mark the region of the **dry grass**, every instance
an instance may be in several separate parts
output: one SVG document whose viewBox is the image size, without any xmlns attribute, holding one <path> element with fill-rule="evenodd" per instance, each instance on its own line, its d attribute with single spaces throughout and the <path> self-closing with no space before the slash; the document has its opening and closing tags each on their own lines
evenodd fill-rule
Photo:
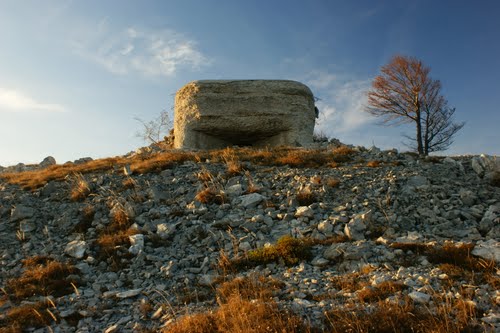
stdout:
<svg viewBox="0 0 500 333">
<path fill-rule="evenodd" d="M 222 151 L 222 159 L 226 165 L 227 173 L 230 176 L 234 176 L 242 173 L 243 171 L 243 167 L 237 156 L 236 157 L 235 149 L 231 148 L 227 148 Z"/>
<path fill-rule="evenodd" d="M 107 158 L 86 162 L 88 163 L 75 164 L 54 165 L 41 170 L 28 171 L 17 173 L 3 173 L 0 177 L 11 183 L 20 185 L 25 189 L 33 190 L 43 186 L 48 182 L 54 180 L 62 181 L 69 175 L 78 174 L 84 174 L 94 172 L 102 172 L 112 170 L 114 166 L 120 165 L 123 166 L 127 160 L 124 158 Z"/>
<path fill-rule="evenodd" d="M 280 263 L 290 266 L 298 263 L 302 260 L 308 260 L 311 256 L 311 244 L 304 240 L 294 238 L 290 236 L 283 236 L 273 245 L 252 250 L 247 253 L 243 256 L 229 259 L 222 254 L 219 263 L 219 267 L 224 271 L 237 271 L 244 268 L 252 267 L 273 262 Z"/>
<path fill-rule="evenodd" d="M 5 318 L 0 321 L 0 333 L 20 333 L 26 331 L 24 330 L 30 327 L 37 328 L 48 327 L 54 320 L 55 322 L 57 318 L 51 310 L 53 307 L 53 303 L 43 302 L 38 302 L 36 303 L 23 305 L 11 308 L 5 314 Z"/>
<path fill-rule="evenodd" d="M 71 265 L 59 262 L 51 258 L 42 256 L 35 256 L 23 261 L 24 271 L 20 277 L 8 280 L 6 283 L 6 290 L 14 299 L 21 299 L 35 295 L 42 296 L 52 295 L 53 296 L 60 296 L 65 295 L 74 291 L 74 286 L 79 283 L 74 279 L 68 279 L 68 275 L 74 275 L 79 273 L 78 269 Z"/>
<path fill-rule="evenodd" d="M 247 278 L 239 278 L 222 284 L 216 291 L 218 306 L 213 312 L 206 312 L 182 316 L 175 322 L 162 330 L 163 333 L 223 333 L 230 332 L 241 333 L 288 332 L 292 333 L 299 332 L 311 332 L 301 319 L 292 313 L 281 310 L 272 298 L 272 291 L 276 287 L 264 278 L 251 277 Z"/>
<path fill-rule="evenodd" d="M 200 191 L 196 194 L 195 199 L 199 202 L 206 204 L 216 204 L 220 205 L 226 202 L 227 199 L 226 196 L 222 190 L 216 186 L 212 184 L 207 184 L 205 188 Z"/>
<path fill-rule="evenodd" d="M 401 291 L 407 287 L 400 282 L 390 281 L 385 281 L 375 286 L 366 286 L 358 292 L 358 298 L 363 302 L 374 302 L 383 300 L 399 291 Z"/>
<path fill-rule="evenodd" d="M 73 232 L 80 233 L 85 233 L 92 225 L 92 223 L 94 219 L 95 214 L 95 210 L 93 206 L 91 205 L 86 205 L 80 212 L 80 217 L 79 221 L 75 226 L 73 229 Z"/>
<path fill-rule="evenodd" d="M 494 277 L 497 266 L 493 260 L 486 260 L 472 256 L 471 252 L 475 244 L 470 244 L 458 243 L 460 244 L 447 243 L 442 246 L 438 246 L 420 243 L 392 243 L 391 247 L 405 250 L 406 251 L 410 250 L 416 255 L 422 255 L 426 256 L 429 262 L 436 265 L 451 278 L 450 283 L 453 283 L 462 279 L 466 279 L 472 283 L 488 283 L 492 286 L 500 287 L 499 279 Z"/>
<path fill-rule="evenodd" d="M 129 237 L 140 232 L 129 227 L 133 224 L 133 221 L 122 207 L 118 205 L 111 219 L 111 223 L 101 232 L 96 242 L 98 246 L 98 256 L 102 259 L 111 257 L 114 262 L 119 262 L 121 257 L 116 250 L 121 247 L 127 247 L 131 246 Z"/>
<path fill-rule="evenodd" d="M 10 183 L 19 185 L 28 190 L 34 190 L 43 186 L 50 181 L 62 181 L 69 175 L 99 172 L 111 172 L 122 173 L 123 167 L 129 166 L 132 173 L 141 174 L 160 171 L 188 161 L 197 162 L 208 159 L 216 163 L 226 163 L 229 174 L 240 174 L 243 170 L 241 162 L 246 161 L 257 165 L 278 166 L 286 165 L 299 168 L 306 167 L 318 168 L 323 167 L 336 167 L 340 163 L 351 161 L 355 151 L 349 147 L 341 146 L 333 150 L 321 149 L 303 149 L 291 147 L 277 147 L 265 149 L 239 148 L 228 148 L 219 150 L 196 152 L 198 153 L 175 150 L 167 151 L 152 155 L 137 155 L 133 157 L 119 157 L 99 159 L 80 164 L 69 163 L 62 165 L 54 165 L 44 169 L 22 172 L 2 173 L 0 177 Z M 126 186 L 133 186 L 131 183 Z"/>
<path fill-rule="evenodd" d="M 208 204 L 216 204 L 220 205 L 226 202 L 227 198 L 223 190 L 223 187 L 218 179 L 208 170 L 204 167 L 202 167 L 201 171 L 197 173 L 198 179 L 204 182 L 203 187 L 195 196 L 195 200 L 201 203 Z"/>
<path fill-rule="evenodd" d="M 325 185 L 326 185 L 331 188 L 335 188 L 336 187 L 340 184 L 340 180 L 336 178 L 330 177 L 328 177 L 325 181 Z"/>
<path fill-rule="evenodd" d="M 296 199 L 299 205 L 302 206 L 308 206 L 312 204 L 313 203 L 318 201 L 318 198 L 316 194 L 309 188 L 305 188 L 296 194 Z"/>
<path fill-rule="evenodd" d="M 81 173 L 79 173 L 74 175 L 72 183 L 72 187 L 70 195 L 71 200 L 74 201 L 81 201 L 85 199 L 90 193 L 91 192 L 90 187 L 88 182 L 85 178 Z"/>
<path fill-rule="evenodd" d="M 130 167 L 132 172 L 138 174 L 142 174 L 154 172 L 159 172 L 172 167 L 175 165 L 180 164 L 187 161 L 196 161 L 196 156 L 193 152 L 177 151 L 167 151 L 169 152 L 164 152 L 144 160 L 132 160 Z"/>
<path fill-rule="evenodd" d="M 381 162 L 377 160 L 374 160 L 367 162 L 366 166 L 369 167 L 375 168 L 376 167 L 380 167 L 381 163 Z"/>
</svg>

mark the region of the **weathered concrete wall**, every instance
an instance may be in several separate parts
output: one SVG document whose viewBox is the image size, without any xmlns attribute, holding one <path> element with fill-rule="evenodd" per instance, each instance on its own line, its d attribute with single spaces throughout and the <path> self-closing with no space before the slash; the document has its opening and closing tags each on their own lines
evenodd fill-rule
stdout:
<svg viewBox="0 0 500 333">
<path fill-rule="evenodd" d="M 305 85 L 295 81 L 279 80 L 208 80 L 190 82 L 178 91 L 175 98 L 174 130 L 175 136 L 174 147 L 189 149 L 212 149 L 235 145 L 268 146 L 284 145 L 305 146 L 312 143 L 312 139 L 315 119 L 314 100 L 311 90 Z"/>
</svg>

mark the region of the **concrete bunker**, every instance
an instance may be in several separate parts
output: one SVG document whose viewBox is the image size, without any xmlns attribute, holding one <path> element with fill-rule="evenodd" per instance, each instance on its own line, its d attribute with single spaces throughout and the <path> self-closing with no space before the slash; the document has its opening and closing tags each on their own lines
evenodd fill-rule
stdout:
<svg viewBox="0 0 500 333">
<path fill-rule="evenodd" d="M 186 149 L 216 149 L 234 145 L 259 147 L 284 145 L 295 146 L 306 146 L 312 142 L 315 119 L 314 97 L 310 89 L 302 83 L 286 80 L 204 80 L 190 82 L 176 92 L 174 116 L 174 147 Z"/>
</svg>

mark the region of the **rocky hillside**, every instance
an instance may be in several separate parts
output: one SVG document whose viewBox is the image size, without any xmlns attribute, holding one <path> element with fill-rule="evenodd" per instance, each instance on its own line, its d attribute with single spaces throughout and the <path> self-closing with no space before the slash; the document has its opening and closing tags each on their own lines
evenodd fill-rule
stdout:
<svg viewBox="0 0 500 333">
<path fill-rule="evenodd" d="M 257 151 L 228 149 L 214 153 L 143 152 L 110 160 L 31 167 L 32 171 L 0 173 L 0 332 L 183 332 L 392 332 L 500 332 L 500 191 L 496 159 L 485 157 L 433 157 L 422 160 L 414 155 L 363 147 L 327 147 L 315 150 L 285 149 Z M 231 307 L 233 296 L 239 297 L 239 303 Z"/>
</svg>

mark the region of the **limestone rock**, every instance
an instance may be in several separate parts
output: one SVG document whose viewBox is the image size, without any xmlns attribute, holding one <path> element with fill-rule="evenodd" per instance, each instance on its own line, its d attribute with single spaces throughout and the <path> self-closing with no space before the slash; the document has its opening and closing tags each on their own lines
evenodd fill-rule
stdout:
<svg viewBox="0 0 500 333">
<path fill-rule="evenodd" d="M 371 211 L 360 214 L 356 214 L 349 222 L 349 223 L 345 225 L 344 232 L 350 239 L 355 240 L 361 240 L 365 239 L 364 232 L 367 228 L 367 224 L 371 219 Z"/>
<path fill-rule="evenodd" d="M 266 198 L 262 195 L 257 193 L 251 193 L 246 195 L 244 195 L 237 198 L 240 200 L 240 205 L 246 208 L 251 208 L 256 206 Z"/>
<path fill-rule="evenodd" d="M 49 166 L 57 164 L 56 163 L 55 157 L 49 156 L 45 158 L 44 158 L 42 162 L 38 165 L 42 168 L 45 168 Z"/>
<path fill-rule="evenodd" d="M 84 241 L 75 240 L 70 242 L 66 245 L 65 250 L 64 250 L 66 254 L 72 257 L 79 259 L 83 258 L 84 255 L 86 250 L 86 242 Z"/>
<path fill-rule="evenodd" d="M 21 220 L 32 217 L 34 215 L 35 211 L 33 208 L 22 205 L 17 205 L 12 209 L 11 214 L 11 221 L 13 222 Z"/>
<path fill-rule="evenodd" d="M 500 242 L 492 239 L 486 241 L 479 241 L 474 248 L 471 253 L 476 256 L 480 257 L 487 260 L 493 260 L 500 264 Z"/>
<path fill-rule="evenodd" d="M 314 212 L 310 207 L 306 206 L 299 206 L 301 207 L 297 207 L 295 215 L 297 217 L 304 217 L 313 218 L 314 216 Z"/>
<path fill-rule="evenodd" d="M 431 296 L 425 293 L 420 292 L 416 291 L 414 291 L 408 294 L 408 295 L 414 302 L 419 303 L 424 303 L 424 304 L 429 302 L 431 298 Z"/>
<path fill-rule="evenodd" d="M 500 160 L 496 157 L 482 154 L 479 156 L 473 157 L 471 161 L 471 165 L 474 171 L 481 177 L 482 177 L 490 173 L 500 172 Z"/>
<path fill-rule="evenodd" d="M 283 145 L 304 146 L 312 143 L 315 115 L 313 94 L 307 86 L 295 81 L 277 80 L 207 80 L 188 83 L 177 92 L 175 99 L 174 131 L 175 135 L 174 147 L 190 149 L 211 149 L 234 145 L 271 146 Z"/>
</svg>

